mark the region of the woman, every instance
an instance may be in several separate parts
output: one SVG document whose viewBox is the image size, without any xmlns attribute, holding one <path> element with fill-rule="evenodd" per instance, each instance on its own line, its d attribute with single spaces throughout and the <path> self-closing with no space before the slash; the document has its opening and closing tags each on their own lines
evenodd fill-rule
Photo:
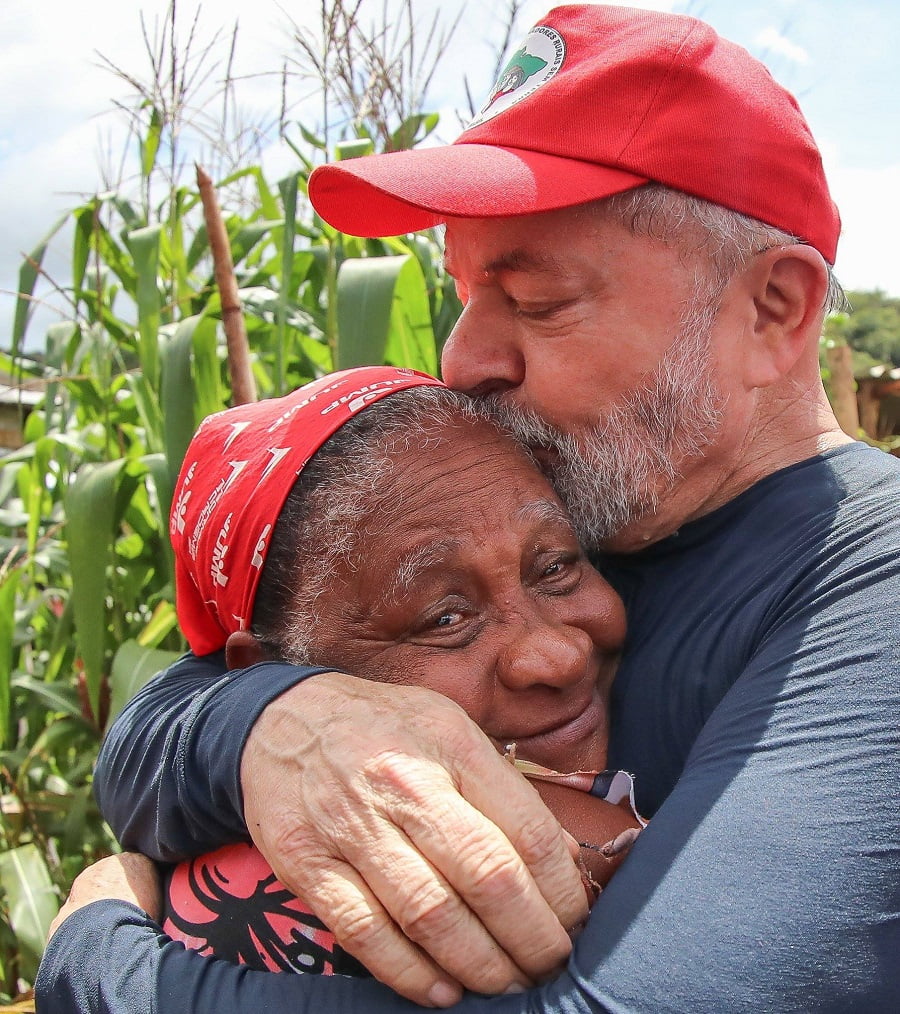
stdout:
<svg viewBox="0 0 900 1014">
<path fill-rule="evenodd" d="M 625 629 L 619 598 L 585 560 L 563 508 L 529 457 L 466 399 L 427 376 L 391 368 L 366 368 L 324 378 L 286 397 L 233 409 L 205 420 L 188 450 L 178 486 L 171 530 L 177 565 L 179 620 L 196 654 L 225 648 L 230 669 L 245 668 L 266 658 L 341 668 L 366 678 L 410 683 L 440 692 L 461 706 L 501 748 L 511 743 L 528 770 L 599 770 L 605 765 L 606 699 Z M 252 845 L 234 845 L 180 866 L 169 881 L 164 927 L 171 936 L 208 953 L 269 970 L 359 971 L 316 919 L 280 884 Z M 614 867 L 611 839 L 638 823 L 631 810 L 601 803 L 550 780 L 535 783 L 564 824 L 577 833 L 593 885 L 604 883 Z M 613 799 L 627 798 L 631 783 L 618 779 Z M 612 777 L 599 779 L 605 795 Z M 590 790 L 594 776 L 579 779 Z"/>
<path fill-rule="evenodd" d="M 608 693 L 624 636 L 624 612 L 618 596 L 585 559 L 565 510 L 529 455 L 467 399 L 422 373 L 381 367 L 347 371 L 315 382 L 288 396 L 228 410 L 203 421 L 188 450 L 176 490 L 171 522 L 180 623 L 195 654 L 225 649 L 229 669 L 268 664 L 266 659 L 343 669 L 365 678 L 417 685 L 452 699 L 531 776 L 548 805 L 579 842 L 588 886 L 595 891 L 610 875 L 641 825 L 630 802 L 630 779 L 616 772 L 597 775 L 605 765 Z M 165 885 L 163 924 L 168 934 L 207 954 L 266 970 L 362 972 L 321 923 L 278 883 L 262 856 L 250 844 L 237 844 L 177 867 Z"/>
</svg>

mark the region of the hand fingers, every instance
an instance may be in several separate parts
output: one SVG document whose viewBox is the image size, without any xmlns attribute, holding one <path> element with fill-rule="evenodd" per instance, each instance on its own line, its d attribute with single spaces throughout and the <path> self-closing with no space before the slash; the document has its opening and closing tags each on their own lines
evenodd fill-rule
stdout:
<svg viewBox="0 0 900 1014">
<path fill-rule="evenodd" d="M 302 855 L 305 861 L 286 870 L 273 863 L 274 873 L 303 899 L 332 931 L 341 945 L 396 991 L 421 1003 L 426 996 L 437 1005 L 435 990 L 456 1002 L 461 992 L 456 980 L 468 988 L 494 994 L 530 985 L 530 981 L 505 954 L 475 914 L 394 823 L 394 817 L 335 798 L 330 814 L 329 834 L 343 838 L 342 857 L 322 853 L 318 832 L 286 828 L 277 842 L 268 841 L 274 855 Z M 502 833 L 466 804 L 448 784 L 443 768 L 433 765 L 445 792 L 467 809 L 466 817 L 491 830 L 513 863 L 520 868 L 520 879 L 528 881 L 527 873 Z M 338 835 L 341 828 L 352 821 L 354 835 Z M 541 898 L 536 903 L 547 908 Z"/>
<path fill-rule="evenodd" d="M 338 676 L 318 677 L 301 688 L 305 696 L 296 708 L 290 691 L 267 707 L 246 745 L 241 769 L 245 811 L 252 836 L 282 882 L 305 899 L 329 927 L 335 928 L 329 905 L 336 905 L 344 924 L 340 932 L 349 950 L 393 988 L 421 1002 L 435 982 L 435 964 L 425 959 L 422 951 L 474 991 L 501 991 L 554 971 L 567 956 L 571 944 L 565 930 L 586 917 L 585 893 L 562 830 L 527 783 L 502 759 L 458 706 L 427 691 L 383 686 Z M 349 863 L 358 874 L 331 878 L 326 899 L 320 873 L 338 861 Z M 349 895 L 341 895 L 341 884 L 356 884 Z M 401 928 L 410 934 L 414 942 L 401 940 Z M 406 969 L 401 983 L 396 966 Z"/>
<path fill-rule="evenodd" d="M 530 783 L 509 765 L 501 763 L 497 776 L 471 783 L 464 772 L 461 778 L 460 790 L 471 803 L 503 831 L 526 866 L 539 892 L 565 931 L 582 924 L 587 916 L 586 901 L 577 862 L 579 851 L 577 842 L 563 829 Z M 497 937 L 505 947 L 506 932 Z"/>
<path fill-rule="evenodd" d="M 427 920 L 413 919 L 403 897 L 390 898 L 390 885 L 386 883 L 380 896 L 398 921 L 443 968 L 454 962 L 453 972 L 469 989 L 496 993 L 495 983 L 489 988 L 482 977 L 489 955 L 482 952 L 483 967 L 475 959 L 459 970 L 459 935 L 447 936 L 459 910 L 474 913 L 490 939 L 508 956 L 512 966 L 522 970 L 512 982 L 538 981 L 560 968 L 570 952 L 571 942 L 567 930 L 586 919 L 587 905 L 581 878 L 564 833 L 530 786 L 500 757 L 496 772 L 463 790 L 469 801 L 460 796 L 441 768 L 436 768 L 432 784 L 417 784 L 401 771 L 394 774 L 397 796 L 390 816 L 402 827 L 412 844 L 455 890 L 455 896 L 442 907 L 436 907 Z"/>
<path fill-rule="evenodd" d="M 354 848 L 346 850 L 345 859 L 365 876 L 366 885 L 376 895 L 403 935 L 416 943 L 443 969 L 467 988 L 490 994 L 504 993 L 513 988 L 524 989 L 532 983 L 497 943 L 478 915 L 416 846 L 386 819 L 368 829 L 360 831 Z M 466 821 L 476 828 L 471 839 L 471 864 L 483 869 L 491 863 L 488 852 L 502 852 L 499 862 L 507 865 L 509 873 L 505 879 L 497 878 L 498 888 L 503 882 L 512 885 L 513 891 L 524 889 L 533 891 L 532 904 L 545 910 L 547 906 L 538 895 L 520 861 L 503 835 L 455 793 L 452 798 L 457 802 L 455 820 Z M 568 940 L 561 944 L 567 950 Z"/>
<path fill-rule="evenodd" d="M 326 914 L 326 923 L 340 945 L 364 964 L 377 979 L 390 984 L 392 989 L 419 1005 L 430 1007 L 447 1007 L 456 1003 L 462 998 L 462 988 L 402 933 L 376 897 L 352 866 L 337 859 L 328 858 L 311 864 L 309 869 L 315 873 L 313 886 L 306 892 L 304 900 L 314 911 Z"/>
</svg>

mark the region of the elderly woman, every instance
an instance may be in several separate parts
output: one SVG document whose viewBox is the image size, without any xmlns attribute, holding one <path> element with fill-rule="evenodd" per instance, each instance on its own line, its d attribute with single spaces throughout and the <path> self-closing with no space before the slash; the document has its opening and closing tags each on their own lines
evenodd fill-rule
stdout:
<svg viewBox="0 0 900 1014">
<path fill-rule="evenodd" d="M 579 845 L 587 886 L 594 891 L 606 881 L 641 824 L 632 804 L 629 777 L 605 771 L 608 694 L 624 636 L 624 611 L 618 596 L 586 560 L 562 504 L 527 452 L 467 399 L 421 373 L 382 367 L 347 371 L 315 382 L 286 397 L 235 408 L 205 419 L 188 450 L 176 490 L 171 522 L 179 621 L 196 655 L 224 649 L 229 669 L 292 663 L 344 669 L 363 678 L 416 685 L 454 700 L 520 766 Z M 202 952 L 263 970 L 361 972 L 325 927 L 281 885 L 252 844 L 237 844 L 179 866 L 165 882 L 163 924 L 167 934 Z"/>
</svg>

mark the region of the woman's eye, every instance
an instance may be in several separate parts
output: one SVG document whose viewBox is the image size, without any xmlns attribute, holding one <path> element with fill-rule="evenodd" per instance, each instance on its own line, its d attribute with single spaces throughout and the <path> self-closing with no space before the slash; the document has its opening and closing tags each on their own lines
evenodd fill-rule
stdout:
<svg viewBox="0 0 900 1014">
<path fill-rule="evenodd" d="M 424 614 L 419 622 L 411 628 L 410 635 L 412 643 L 445 649 L 457 649 L 466 647 L 477 637 L 482 626 L 477 612 L 469 607 L 439 609 L 430 614 Z"/>
<path fill-rule="evenodd" d="M 452 633 L 466 626 L 466 622 L 471 614 L 470 610 L 462 605 L 450 604 L 442 606 L 438 606 L 431 612 L 422 614 L 421 620 L 417 627 L 418 631 L 423 634 L 436 633 Z"/>
<path fill-rule="evenodd" d="M 579 566 L 580 556 L 576 555 L 568 555 L 560 557 L 555 557 L 539 566 L 539 580 L 550 592 L 565 593 L 576 587 L 579 581 L 581 571 Z"/>
</svg>

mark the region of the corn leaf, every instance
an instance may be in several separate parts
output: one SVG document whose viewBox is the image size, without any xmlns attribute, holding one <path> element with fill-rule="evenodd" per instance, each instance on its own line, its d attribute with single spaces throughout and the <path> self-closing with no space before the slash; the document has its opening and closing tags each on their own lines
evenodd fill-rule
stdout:
<svg viewBox="0 0 900 1014">
<path fill-rule="evenodd" d="M 161 393 L 164 445 L 172 489 L 188 445 L 196 427 L 194 412 L 194 387 L 192 375 L 193 335 L 202 318 L 193 315 L 181 322 L 172 338 L 164 346 L 162 358 L 162 384 Z"/>
<path fill-rule="evenodd" d="M 430 308 L 423 272 L 417 258 L 410 256 L 401 267 L 395 286 L 391 323 L 385 353 L 385 362 L 396 366 L 414 368 L 433 375 L 437 372 L 437 355 Z"/>
<path fill-rule="evenodd" d="M 178 653 L 145 647 L 134 640 L 127 640 L 119 647 L 113 659 L 110 678 L 111 686 L 110 721 L 114 719 L 131 697 L 157 673 L 164 669 L 178 658 Z"/>
<path fill-rule="evenodd" d="M 79 721 L 84 722 L 80 704 L 77 693 L 74 688 L 62 682 L 41 680 L 27 674 L 21 673 L 13 678 L 12 685 L 17 691 L 24 691 L 30 696 L 41 701 L 45 708 L 50 712 L 66 715 Z"/>
<path fill-rule="evenodd" d="M 4 746 L 8 740 L 10 731 L 10 711 L 13 655 L 14 619 L 16 596 L 21 571 L 15 570 L 10 573 L 0 587 L 0 747 Z"/>
<path fill-rule="evenodd" d="M 82 288 L 91 250 L 91 239 L 93 234 L 98 205 L 96 199 L 73 211 L 74 226 L 72 256 L 72 279 L 73 289 L 76 293 Z"/>
<path fill-rule="evenodd" d="M 144 375 L 152 387 L 157 387 L 159 374 L 159 333 L 161 302 L 158 282 L 161 226 L 153 225 L 130 232 L 128 239 L 137 274 L 137 288 L 136 295 L 140 340 L 139 356 Z"/>
<path fill-rule="evenodd" d="M 294 173 L 278 183 L 284 210 L 284 225 L 280 235 L 281 249 L 281 280 L 276 311 L 276 371 L 275 396 L 282 396 L 285 392 L 285 377 L 288 303 L 292 292 L 291 282 L 294 260 L 295 225 L 298 189 L 298 175 Z"/>
<path fill-rule="evenodd" d="M 67 221 L 69 215 L 63 215 L 24 260 L 20 269 L 18 291 L 10 350 L 15 358 L 20 352 L 32 313 L 33 305 L 34 288 L 41 269 L 46 250 L 51 240 Z"/>
<path fill-rule="evenodd" d="M 193 347 L 194 415 L 195 425 L 211 414 L 222 410 L 225 406 L 226 395 L 222 382 L 219 357 L 218 322 L 207 315 L 194 328 L 192 339 Z"/>
<path fill-rule="evenodd" d="M 178 620 L 174 605 L 170 602 L 164 601 L 158 604 L 147 624 L 137 638 L 137 643 L 143 648 L 155 648 L 161 640 L 177 627 Z"/>
<path fill-rule="evenodd" d="M 396 282 L 408 257 L 396 256 L 370 259 L 355 258 L 344 261 L 338 273 L 337 284 L 337 339 L 334 357 L 335 369 L 340 370 L 363 365 L 382 365 L 387 343 Z"/>
<path fill-rule="evenodd" d="M 102 464 L 83 465 L 65 496 L 66 529 L 73 593 L 76 646 L 84 668 L 89 698 L 94 715 L 99 714 L 99 700 L 103 671 L 106 628 L 106 598 L 108 590 L 107 570 L 111 559 L 116 492 L 124 461 L 120 459 Z"/>
<path fill-rule="evenodd" d="M 146 136 L 140 141 L 142 175 L 148 178 L 154 167 L 162 133 L 163 123 L 163 117 L 158 107 L 154 106 L 151 113 L 150 122 L 148 126 Z"/>
<path fill-rule="evenodd" d="M 373 153 L 374 147 L 373 141 L 369 138 L 357 138 L 340 142 L 335 145 L 335 159 L 338 161 L 367 155 Z"/>
<path fill-rule="evenodd" d="M 0 854 L 0 881 L 6 897 L 10 926 L 15 934 L 20 951 L 20 977 L 33 981 L 51 922 L 58 910 L 58 900 L 45 861 L 35 845 L 27 844 Z"/>
<path fill-rule="evenodd" d="M 427 295 L 421 268 L 413 254 L 393 256 L 348 259 L 340 267 L 337 284 L 337 316 L 338 334 L 334 368 L 341 369 L 363 365 L 380 365 L 384 362 L 434 373 L 437 367 L 435 347 Z"/>
<path fill-rule="evenodd" d="M 162 450 L 164 446 L 164 421 L 160 399 L 158 385 L 153 386 L 145 374 L 140 372 L 125 376 L 122 386 L 127 387 L 132 393 L 140 416 L 143 422 L 146 432 L 148 448 L 153 451 Z"/>
</svg>

